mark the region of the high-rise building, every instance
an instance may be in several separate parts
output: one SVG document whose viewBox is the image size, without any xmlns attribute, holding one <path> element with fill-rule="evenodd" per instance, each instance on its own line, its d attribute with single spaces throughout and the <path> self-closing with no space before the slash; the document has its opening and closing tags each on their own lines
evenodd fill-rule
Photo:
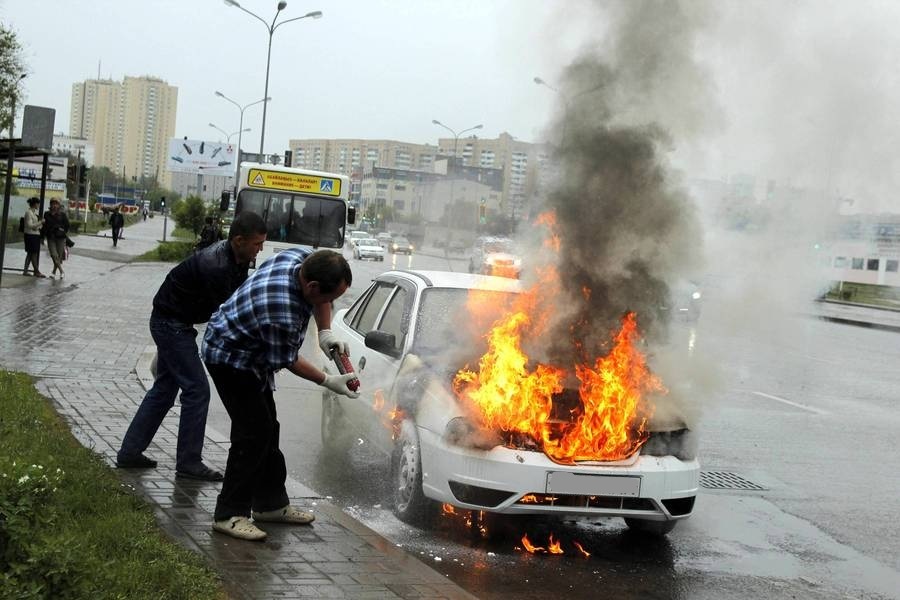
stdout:
<svg viewBox="0 0 900 600">
<path fill-rule="evenodd" d="M 177 106 L 177 88 L 169 85 L 161 79 L 147 76 L 139 77 L 126 76 L 122 82 L 99 79 L 93 79 L 73 84 L 71 105 L 70 136 L 87 139 L 94 145 L 94 165 L 106 167 L 128 178 L 156 177 L 162 186 L 170 187 L 169 175 L 164 166 L 169 139 L 174 137 Z"/>
</svg>

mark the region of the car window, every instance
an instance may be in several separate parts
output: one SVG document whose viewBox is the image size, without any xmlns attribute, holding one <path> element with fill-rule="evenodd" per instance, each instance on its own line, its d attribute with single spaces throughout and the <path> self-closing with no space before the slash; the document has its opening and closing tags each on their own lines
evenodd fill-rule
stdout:
<svg viewBox="0 0 900 600">
<path fill-rule="evenodd" d="M 395 286 L 391 284 L 383 282 L 377 282 L 375 288 L 366 301 L 364 306 L 360 311 L 351 327 L 363 335 L 374 329 L 377 318 Z"/>
<path fill-rule="evenodd" d="M 378 329 L 386 333 L 394 334 L 395 338 L 395 349 L 399 350 L 403 348 L 405 336 L 404 332 L 408 330 L 408 321 L 409 317 L 407 304 L 409 299 L 409 293 L 401 287 L 397 287 L 397 291 L 391 299 L 380 323 Z"/>
<path fill-rule="evenodd" d="M 514 294 L 509 292 L 440 288 L 430 288 L 423 291 L 419 305 L 414 342 L 413 352 L 426 356 L 438 354 L 450 347 L 460 347 L 469 346 L 475 341 L 480 345 L 484 342 L 483 335 L 508 308 L 511 304 Z M 477 306 L 478 310 L 473 313 L 470 308 Z"/>
</svg>

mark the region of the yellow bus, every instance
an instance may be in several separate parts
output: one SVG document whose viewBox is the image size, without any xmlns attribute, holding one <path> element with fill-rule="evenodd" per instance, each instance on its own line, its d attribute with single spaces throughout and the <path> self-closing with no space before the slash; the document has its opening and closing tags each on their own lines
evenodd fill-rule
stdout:
<svg viewBox="0 0 900 600">
<path fill-rule="evenodd" d="M 350 180 L 344 175 L 266 164 L 243 162 L 240 167 L 240 177 L 236 190 L 235 217 L 245 211 L 255 212 L 263 218 L 267 226 L 267 240 L 255 263 L 260 264 L 274 254 L 291 247 L 306 246 L 317 248 L 342 248 L 347 225 L 355 223 L 355 209 L 349 206 Z M 221 208 L 227 211 L 229 202 L 223 202 Z"/>
</svg>

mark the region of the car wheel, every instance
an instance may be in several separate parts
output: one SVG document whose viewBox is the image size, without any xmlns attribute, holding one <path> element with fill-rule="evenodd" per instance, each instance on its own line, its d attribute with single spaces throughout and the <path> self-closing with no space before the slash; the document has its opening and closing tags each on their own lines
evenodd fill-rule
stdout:
<svg viewBox="0 0 900 600">
<path fill-rule="evenodd" d="M 674 529 L 678 522 L 677 520 L 658 521 L 654 521 L 642 519 L 630 518 L 624 518 L 625 522 L 629 529 L 633 531 L 649 535 L 660 536 L 666 535 Z"/>
<path fill-rule="evenodd" d="M 422 474 L 421 455 L 418 436 L 413 421 L 407 419 L 401 424 L 400 431 L 394 447 L 391 464 L 391 479 L 394 490 L 393 509 L 398 518 L 405 522 L 413 524 L 422 524 L 431 513 L 433 503 L 425 497 L 422 487 Z"/>
<path fill-rule="evenodd" d="M 353 442 L 353 436 L 343 411 L 336 396 L 330 392 L 325 392 L 322 398 L 321 425 L 321 435 L 322 443 L 327 458 L 336 458 L 344 456 L 349 450 Z"/>
</svg>

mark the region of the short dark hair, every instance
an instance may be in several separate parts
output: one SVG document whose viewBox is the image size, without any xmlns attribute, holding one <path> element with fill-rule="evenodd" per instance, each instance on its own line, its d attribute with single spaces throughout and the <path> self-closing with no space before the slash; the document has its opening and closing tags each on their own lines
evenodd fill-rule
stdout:
<svg viewBox="0 0 900 600">
<path fill-rule="evenodd" d="M 58 204 L 60 204 L 60 201 L 56 198 L 54 198 L 49 201 L 49 202 L 51 205 L 55 203 Z"/>
<path fill-rule="evenodd" d="M 325 294 L 332 293 L 344 281 L 348 287 L 352 284 L 352 272 L 348 263 L 342 254 L 332 250 L 323 250 L 315 251 L 305 259 L 301 267 L 301 276 L 308 282 L 315 281 L 319 282 L 321 292 Z"/>
<path fill-rule="evenodd" d="M 30 197 L 27 202 L 29 205 L 36 204 L 40 204 L 40 199 L 36 197 Z"/>
<path fill-rule="evenodd" d="M 252 235 L 258 235 L 267 233 L 266 225 L 262 218 L 257 213 L 250 211 L 246 211 L 240 213 L 234 220 L 230 227 L 228 239 L 230 240 L 238 236 L 246 237 Z"/>
</svg>

